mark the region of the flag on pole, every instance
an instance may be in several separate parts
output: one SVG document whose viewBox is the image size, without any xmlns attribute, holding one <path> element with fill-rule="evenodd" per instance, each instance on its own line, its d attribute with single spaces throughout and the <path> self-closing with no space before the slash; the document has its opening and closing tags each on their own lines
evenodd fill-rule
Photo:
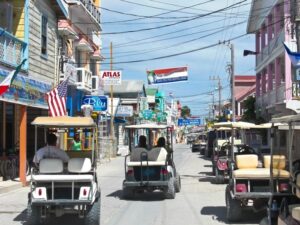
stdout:
<svg viewBox="0 0 300 225">
<path fill-rule="evenodd" d="M 59 116 L 65 116 L 67 115 L 66 102 L 67 89 L 69 78 L 68 76 L 63 82 L 62 82 L 55 88 L 51 91 L 47 93 L 47 97 L 48 101 L 49 109 L 50 116 L 54 117 Z"/>
<path fill-rule="evenodd" d="M 285 49 L 294 67 L 295 66 L 300 66 L 300 53 L 296 52 L 292 52 L 289 48 L 284 42 L 283 44 Z"/>
<path fill-rule="evenodd" d="M 1 95 L 7 91 L 14 80 L 16 76 L 19 72 L 20 71 L 22 66 L 25 62 L 28 59 L 23 59 L 23 60 L 20 65 L 17 66 L 15 70 L 11 71 L 0 84 L 0 95 Z"/>
</svg>

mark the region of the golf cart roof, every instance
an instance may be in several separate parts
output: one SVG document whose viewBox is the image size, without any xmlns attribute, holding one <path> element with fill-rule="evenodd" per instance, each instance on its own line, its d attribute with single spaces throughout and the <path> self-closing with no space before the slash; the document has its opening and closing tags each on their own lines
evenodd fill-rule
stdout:
<svg viewBox="0 0 300 225">
<path fill-rule="evenodd" d="M 91 117 L 73 117 L 65 116 L 62 116 L 58 117 L 36 117 L 31 124 L 37 126 L 42 127 L 46 127 L 65 128 L 76 128 L 74 127 L 82 128 L 87 127 L 85 128 L 91 127 L 95 127 L 96 125 Z"/>
<path fill-rule="evenodd" d="M 171 126 L 160 124 L 137 124 L 135 125 L 131 125 L 125 126 L 125 128 L 130 129 L 165 129 Z"/>
<path fill-rule="evenodd" d="M 260 128 L 264 129 L 262 128 L 268 129 L 266 128 L 271 128 L 272 127 L 272 123 L 268 122 L 270 123 L 267 123 L 256 125 L 258 129 Z M 285 126 L 288 124 L 284 123 L 273 123 L 273 126 L 278 127 Z"/>
<path fill-rule="evenodd" d="M 270 121 L 273 123 L 283 123 L 296 122 L 300 122 L 300 114 L 296 114 L 298 115 L 291 115 L 285 116 L 274 118 Z"/>
<path fill-rule="evenodd" d="M 215 128 L 222 128 L 220 127 L 228 128 L 232 128 L 247 129 L 251 129 L 256 128 L 257 124 L 256 126 L 254 123 L 242 122 L 218 122 L 220 123 L 216 123 L 212 126 Z"/>
</svg>

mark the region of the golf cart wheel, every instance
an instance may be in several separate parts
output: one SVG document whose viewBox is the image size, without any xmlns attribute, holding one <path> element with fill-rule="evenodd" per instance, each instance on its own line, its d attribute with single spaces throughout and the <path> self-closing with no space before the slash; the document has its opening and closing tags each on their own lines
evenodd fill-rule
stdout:
<svg viewBox="0 0 300 225">
<path fill-rule="evenodd" d="M 84 225 L 99 225 L 100 223 L 100 209 L 101 205 L 100 196 L 89 209 L 84 219 Z"/>
<path fill-rule="evenodd" d="M 166 190 L 164 192 L 165 198 L 168 199 L 175 199 L 176 194 L 175 190 L 174 179 L 175 178 L 171 177 L 168 182 L 168 186 Z"/>
<path fill-rule="evenodd" d="M 214 177 L 216 174 L 216 167 L 214 163 L 212 163 L 212 173 Z"/>
<path fill-rule="evenodd" d="M 132 199 L 134 195 L 133 190 L 133 189 L 125 187 L 123 187 L 122 194 L 123 199 Z"/>
<path fill-rule="evenodd" d="M 28 224 L 33 225 L 37 225 L 42 224 L 41 221 L 41 215 L 40 211 L 41 212 L 39 207 L 35 206 L 33 206 L 29 203 L 28 202 L 27 209 L 27 220 Z"/>
<path fill-rule="evenodd" d="M 242 210 L 241 203 L 239 200 L 235 199 L 232 198 L 230 193 L 230 189 L 229 185 L 227 185 L 226 190 L 226 214 L 227 220 L 231 222 L 238 221 L 241 219 L 242 214 Z"/>
<path fill-rule="evenodd" d="M 179 173 L 177 173 L 175 181 L 175 185 L 174 183 L 175 187 L 175 190 L 177 193 L 180 192 L 181 188 L 181 179 Z"/>
<path fill-rule="evenodd" d="M 218 169 L 216 167 L 215 169 L 215 183 L 218 184 L 223 184 L 225 181 L 225 177 L 221 174 L 220 173 Z"/>
</svg>

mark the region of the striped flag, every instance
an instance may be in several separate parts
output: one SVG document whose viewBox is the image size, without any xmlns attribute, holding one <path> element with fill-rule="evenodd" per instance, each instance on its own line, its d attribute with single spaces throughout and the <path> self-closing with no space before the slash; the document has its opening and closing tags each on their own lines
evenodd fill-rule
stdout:
<svg viewBox="0 0 300 225">
<path fill-rule="evenodd" d="M 15 78 L 21 69 L 22 65 L 26 62 L 27 59 L 23 59 L 23 60 L 20 65 L 17 66 L 15 70 L 11 71 L 0 84 L 0 95 L 1 95 L 7 91 Z"/>
<path fill-rule="evenodd" d="M 49 109 L 50 116 L 54 117 L 59 116 L 65 116 L 67 115 L 66 102 L 67 89 L 69 78 L 68 76 L 66 79 L 55 88 L 51 91 L 47 93 L 47 97 L 48 101 Z"/>
</svg>

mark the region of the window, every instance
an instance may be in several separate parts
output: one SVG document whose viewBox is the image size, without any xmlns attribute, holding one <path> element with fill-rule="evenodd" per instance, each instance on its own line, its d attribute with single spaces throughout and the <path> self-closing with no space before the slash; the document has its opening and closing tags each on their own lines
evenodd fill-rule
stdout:
<svg viewBox="0 0 300 225">
<path fill-rule="evenodd" d="M 75 52 L 75 59 L 77 66 L 77 67 L 81 67 L 81 53 L 76 47 Z"/>
<path fill-rule="evenodd" d="M 92 75 L 96 75 L 97 74 L 96 67 L 96 60 L 90 59 L 90 70 L 92 73 Z"/>
<path fill-rule="evenodd" d="M 41 22 L 42 20 L 41 33 L 41 54 L 46 55 L 47 55 L 47 34 L 48 18 L 46 16 L 42 15 L 42 19 Z"/>
</svg>

